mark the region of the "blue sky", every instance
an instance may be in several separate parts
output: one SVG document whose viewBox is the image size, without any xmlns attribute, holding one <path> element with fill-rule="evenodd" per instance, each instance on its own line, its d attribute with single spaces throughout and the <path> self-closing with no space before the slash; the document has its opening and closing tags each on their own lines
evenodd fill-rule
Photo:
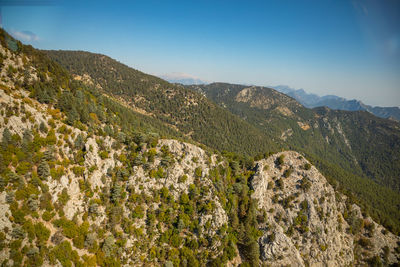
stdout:
<svg viewBox="0 0 400 267">
<path fill-rule="evenodd" d="M 321 95 L 332 94 L 352 99 L 358 99 L 368 104 L 384 106 L 400 106 L 400 1 L 395 0 L 313 1 L 205 1 L 54 1 L 0 1 L 3 27 L 24 42 L 43 49 L 84 50 L 106 54 L 130 66 L 148 73 L 161 75 L 176 72 L 187 73 L 207 81 L 220 81 L 261 85 L 287 85 Z"/>
</svg>

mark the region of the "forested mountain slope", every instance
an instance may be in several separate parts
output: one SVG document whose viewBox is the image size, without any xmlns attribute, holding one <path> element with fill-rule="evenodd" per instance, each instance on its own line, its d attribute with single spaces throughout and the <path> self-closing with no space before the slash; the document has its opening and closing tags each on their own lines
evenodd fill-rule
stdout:
<svg viewBox="0 0 400 267">
<path fill-rule="evenodd" d="M 0 263 L 5 266 L 236 266 L 257 266 L 267 264 L 287 264 L 282 261 L 289 252 L 294 258 L 288 264 L 349 265 L 382 264 L 389 265 L 399 261 L 399 238 L 361 213 L 359 207 L 328 184 L 323 176 L 302 156 L 295 152 L 282 152 L 254 162 L 234 153 L 224 153 L 173 139 L 159 138 L 163 136 L 175 137 L 180 134 L 156 118 L 139 114 L 111 96 L 106 96 L 93 87 L 76 80 L 64 69 L 41 52 L 19 43 L 1 30 L 0 39 L 0 208 Z"/>
<path fill-rule="evenodd" d="M 353 151 L 341 124 L 336 118 L 332 120 L 304 107 L 293 99 L 272 89 L 261 87 L 251 87 L 219 83 L 187 87 L 171 84 L 156 77 L 142 73 L 103 55 L 77 51 L 44 51 L 52 58 L 73 73 L 74 78 L 96 87 L 105 94 L 109 94 L 150 118 L 156 118 L 173 127 L 183 135 L 215 149 L 231 151 L 252 156 L 263 154 L 285 148 L 295 149 L 304 153 L 315 163 L 332 182 L 338 182 L 343 191 L 353 193 L 371 214 L 394 231 L 400 231 L 400 196 L 398 192 L 399 180 L 397 160 L 373 166 L 371 162 L 380 162 L 392 153 L 400 153 L 391 147 L 398 144 L 398 131 L 394 130 L 394 139 L 388 143 L 389 139 L 381 139 L 380 155 L 370 147 L 364 136 L 357 141 L 365 145 L 355 146 L 359 151 Z M 381 168 L 371 173 L 374 166 Z M 381 172 L 386 177 L 374 176 Z M 212 100 L 221 106 L 215 105 Z M 211 101 L 202 95 L 209 97 Z"/>
<path fill-rule="evenodd" d="M 103 92 L 124 100 L 127 104 L 143 113 L 160 120 L 176 128 L 182 134 L 213 148 L 238 152 L 243 154 L 252 155 L 256 153 L 277 150 L 277 145 L 258 129 L 210 101 L 198 93 L 179 85 L 171 84 L 157 77 L 140 72 L 103 55 L 77 51 L 45 51 L 50 57 L 70 71 L 78 79 L 82 79 L 88 84 L 92 84 Z"/>
<path fill-rule="evenodd" d="M 188 87 L 203 94 L 266 133 L 272 139 L 287 147 L 305 153 L 329 178 L 337 181 L 347 190 L 354 192 L 368 203 L 373 213 L 384 220 L 394 220 L 390 223 L 395 229 L 399 225 L 400 215 L 397 211 L 400 206 L 399 196 L 400 186 L 400 124 L 394 121 L 378 118 L 369 113 L 361 111 L 356 112 L 334 111 L 325 108 L 307 109 L 291 98 L 270 88 L 229 84 L 225 83 L 214 83 L 207 85 L 194 85 Z M 395 219 L 381 215 L 388 212 L 397 214 Z"/>
<path fill-rule="evenodd" d="M 246 194 L 241 197 L 231 197 L 235 179 L 229 166 L 232 159 L 211 153 L 191 144 L 169 139 L 158 139 L 163 135 L 175 133 L 152 118 L 154 126 L 112 98 L 103 96 L 95 89 L 73 80 L 67 72 L 41 52 L 17 42 L 2 30 L 0 37 L 1 72 L 0 91 L 0 229 L 0 263 L 5 266 L 108 266 L 157 265 L 178 266 L 182 264 L 192 266 L 211 264 L 219 266 L 230 261 L 236 265 L 241 262 L 236 244 L 241 244 L 241 252 L 244 256 L 249 251 L 248 243 L 257 240 L 254 219 L 243 227 L 247 212 L 252 202 Z M 236 174 L 247 178 L 251 174 L 236 157 Z M 233 228 L 228 224 L 228 219 L 238 221 L 237 208 L 241 200 L 246 202 L 241 205 L 241 222 Z"/>
</svg>

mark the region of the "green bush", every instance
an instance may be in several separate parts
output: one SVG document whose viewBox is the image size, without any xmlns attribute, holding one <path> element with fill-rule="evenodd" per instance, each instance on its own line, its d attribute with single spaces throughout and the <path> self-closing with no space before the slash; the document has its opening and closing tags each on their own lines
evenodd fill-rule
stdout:
<svg viewBox="0 0 400 267">
<path fill-rule="evenodd" d="M 85 168 L 84 167 L 74 166 L 72 169 L 74 174 L 77 176 L 83 176 Z"/>
<path fill-rule="evenodd" d="M 202 169 L 199 167 L 197 167 L 194 172 L 195 177 L 197 178 L 201 178 L 202 176 Z"/>
<path fill-rule="evenodd" d="M 103 158 L 103 160 L 109 157 L 108 152 L 104 150 L 99 152 L 99 156 L 100 156 L 102 160 Z"/>
<path fill-rule="evenodd" d="M 361 237 L 358 241 L 358 244 L 365 248 L 368 248 L 372 246 L 372 243 L 370 239 L 365 237 Z"/>
<path fill-rule="evenodd" d="M 64 217 L 61 217 L 63 218 L 54 221 L 53 224 L 57 227 L 62 228 L 62 231 L 65 236 L 72 239 L 78 234 L 78 230 L 79 230 L 76 224 L 72 221 L 71 221 Z"/>
<path fill-rule="evenodd" d="M 277 159 L 276 161 L 277 165 L 282 166 L 280 165 L 284 164 L 284 158 L 285 158 L 284 154 L 281 154 Z"/>
<path fill-rule="evenodd" d="M 309 179 L 310 178 L 304 177 L 300 182 L 300 188 L 304 190 L 306 192 L 310 189 L 311 185 L 311 183 Z"/>
<path fill-rule="evenodd" d="M 142 205 L 139 205 L 135 207 L 132 212 L 132 217 L 133 219 L 138 218 L 140 219 L 144 217 L 144 207 L 143 209 Z"/>
<path fill-rule="evenodd" d="M 284 175 L 285 178 L 288 178 L 293 172 L 293 168 L 291 167 L 285 171 L 283 175 Z"/>
<path fill-rule="evenodd" d="M 280 179 L 279 177 L 279 179 L 275 181 L 275 183 L 276 187 L 280 189 L 281 191 L 284 187 L 284 182 L 281 177 Z"/>
<path fill-rule="evenodd" d="M 41 244 L 45 244 L 49 238 L 50 236 L 50 230 L 45 227 L 43 223 L 39 222 L 40 223 L 35 224 L 34 229 L 35 229 L 35 233 L 37 240 L 38 243 Z"/>
<path fill-rule="evenodd" d="M 80 263 L 78 253 L 74 250 L 73 250 L 71 245 L 69 241 L 64 241 L 58 245 L 56 247 L 55 246 L 51 252 L 54 257 L 59 260 L 59 261 L 63 267 L 71 267 L 73 262 L 75 265 Z"/>
<path fill-rule="evenodd" d="M 183 175 L 179 177 L 178 182 L 181 183 L 185 183 L 186 182 L 188 178 L 187 175 Z"/>
<path fill-rule="evenodd" d="M 58 198 L 59 203 L 63 206 L 65 206 L 67 202 L 68 202 L 70 198 L 68 192 L 69 191 L 65 188 L 64 187 L 61 193 L 59 193 Z"/>
<path fill-rule="evenodd" d="M 309 163 L 305 163 L 307 164 L 304 164 L 303 168 L 306 170 L 310 170 L 311 169 L 311 165 Z"/>
<path fill-rule="evenodd" d="M 54 212 L 46 211 L 48 210 L 44 211 L 42 215 L 42 219 L 46 221 L 50 221 L 55 215 L 55 213 Z"/>
</svg>

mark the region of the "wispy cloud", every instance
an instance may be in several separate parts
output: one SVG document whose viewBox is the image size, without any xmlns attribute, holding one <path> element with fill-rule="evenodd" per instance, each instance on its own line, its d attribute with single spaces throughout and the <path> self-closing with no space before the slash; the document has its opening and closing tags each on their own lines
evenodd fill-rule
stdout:
<svg viewBox="0 0 400 267">
<path fill-rule="evenodd" d="M 30 31 L 23 31 L 11 30 L 10 33 L 13 37 L 21 41 L 29 42 L 38 41 L 39 41 L 39 37 L 37 35 Z"/>
</svg>

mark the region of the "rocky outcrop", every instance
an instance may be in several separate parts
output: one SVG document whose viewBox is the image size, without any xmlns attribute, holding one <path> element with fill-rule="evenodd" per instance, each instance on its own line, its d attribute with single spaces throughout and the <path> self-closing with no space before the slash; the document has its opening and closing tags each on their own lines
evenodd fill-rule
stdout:
<svg viewBox="0 0 400 267">
<path fill-rule="evenodd" d="M 296 152 L 290 151 L 279 153 L 256 163 L 256 171 L 251 183 L 254 192 L 252 197 L 258 200 L 259 208 L 266 212 L 267 221 L 262 227 L 263 235 L 260 239 L 261 255 L 263 262 L 276 266 L 290 265 L 295 266 L 343 266 L 355 263 L 360 263 L 366 257 L 354 258 L 355 247 L 360 247 L 356 244 L 366 231 L 362 229 L 357 234 L 350 232 L 350 226 L 342 214 L 350 212 L 353 216 L 352 220 L 366 220 L 375 225 L 370 218 L 363 218 L 358 206 L 354 205 L 349 208 L 344 201 L 345 197 L 336 192 L 315 167 L 311 165 L 303 156 Z M 388 233 L 384 236 L 376 231 L 369 237 L 375 248 L 361 249 L 370 252 L 369 256 L 379 255 L 384 246 L 388 246 L 390 253 L 386 262 L 392 263 L 397 261 L 394 250 L 400 238 Z"/>
</svg>

